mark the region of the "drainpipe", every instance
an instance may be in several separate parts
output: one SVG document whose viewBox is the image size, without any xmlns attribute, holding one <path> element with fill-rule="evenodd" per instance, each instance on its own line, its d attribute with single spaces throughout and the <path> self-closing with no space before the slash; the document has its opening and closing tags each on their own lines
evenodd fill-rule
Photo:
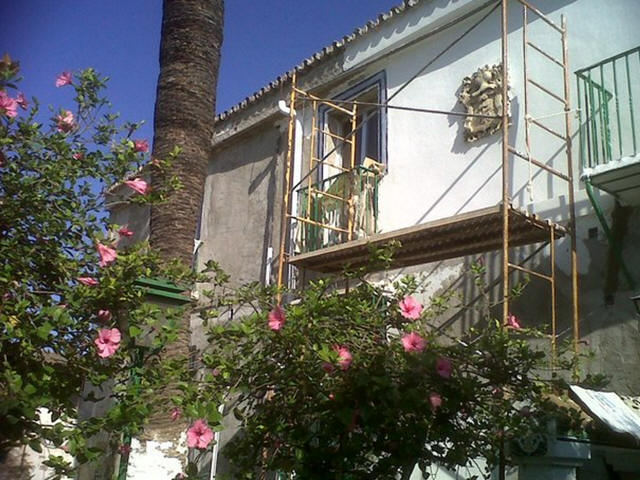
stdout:
<svg viewBox="0 0 640 480">
<path fill-rule="evenodd" d="M 623 260 L 621 250 L 608 225 L 603 212 L 594 194 L 592 186 L 588 175 L 583 178 L 586 187 L 586 191 L 598 219 L 608 240 L 610 246 L 618 262 L 622 269 L 624 275 L 631 290 L 636 291 L 636 284 L 631 274 Z"/>
<path fill-rule="evenodd" d="M 267 252 L 266 265 L 265 272 L 265 276 L 264 280 L 265 286 L 269 286 L 271 283 L 272 264 L 273 260 L 273 247 L 268 247 Z"/>
<path fill-rule="evenodd" d="M 301 177 L 302 155 L 303 128 L 301 119 L 296 114 L 295 123 L 294 152 L 293 169 L 293 185 L 295 185 L 299 182 Z M 290 116 L 290 108 L 286 106 L 286 102 L 283 100 L 278 101 L 278 107 L 281 113 L 287 116 Z M 292 201 L 292 214 L 297 215 L 297 203 Z"/>
</svg>

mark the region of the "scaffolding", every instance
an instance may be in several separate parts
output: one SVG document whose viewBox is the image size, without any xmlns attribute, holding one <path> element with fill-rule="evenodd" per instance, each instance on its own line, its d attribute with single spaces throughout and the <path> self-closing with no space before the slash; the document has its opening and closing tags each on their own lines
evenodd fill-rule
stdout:
<svg viewBox="0 0 640 480">
<path fill-rule="evenodd" d="M 285 284 L 285 270 L 288 266 L 328 273 L 338 273 L 346 265 L 357 267 L 366 264 L 370 247 L 383 245 L 393 240 L 399 240 L 401 244 L 391 267 L 416 265 L 490 251 L 501 251 L 502 281 L 502 321 L 507 325 L 510 309 L 511 273 L 520 271 L 548 282 L 551 295 L 551 340 L 552 359 L 557 355 L 556 241 L 567 234 L 570 239 L 571 273 L 571 308 L 574 352 L 578 352 L 580 334 L 579 328 L 576 238 L 571 135 L 569 75 L 566 19 L 563 14 L 559 26 L 527 0 L 510 0 L 521 5 L 522 13 L 523 97 L 526 152 L 521 152 L 509 143 L 509 53 L 508 36 L 509 0 L 497 0 L 489 12 L 426 65 L 430 65 L 497 9 L 501 10 L 502 99 L 501 115 L 493 116 L 475 114 L 471 116 L 498 118 L 502 121 L 502 197 L 499 205 L 381 234 L 370 233 L 360 238 L 354 238 L 354 180 L 358 166 L 355 159 L 355 138 L 365 119 L 358 123 L 358 107 L 397 108 L 425 113 L 468 116 L 472 114 L 421 108 L 397 107 L 389 103 L 398 91 L 382 104 L 321 98 L 299 88 L 294 73 L 289 101 L 290 107 L 287 156 L 284 171 L 284 190 L 277 280 L 279 288 Z M 522 211 L 512 205 L 509 172 L 514 159 L 520 159 L 563 181 L 567 187 L 569 218 L 566 226 Z M 303 102 L 311 103 L 311 145 L 307 172 L 297 184 L 293 185 L 294 140 L 296 124 L 296 107 Z M 335 167 L 351 180 L 343 194 L 335 195 L 317 188 L 313 178 L 340 144 L 349 146 L 349 162 Z M 286 249 L 291 233 L 292 221 L 320 230 L 337 232 L 341 241 L 315 250 L 292 254 Z M 541 159 L 532 156 L 530 130 L 534 127 L 564 143 L 566 171 L 562 172 Z M 530 115 L 529 90 L 533 86 L 561 105 L 565 132 L 558 132 Z M 548 244 L 550 251 L 550 274 L 544 274 L 511 260 L 510 248 L 542 242 Z M 558 93 L 528 76 L 527 57 L 532 49 L 561 70 L 563 93 Z M 556 58 L 528 38 L 528 24 L 531 13 L 542 20 L 560 40 L 563 58 Z M 334 201 L 343 203 L 348 211 L 346 224 L 339 226 L 310 215 L 314 201 L 331 195 Z M 320 105 L 340 112 L 350 119 L 350 130 L 341 136 L 327 130 L 319 122 Z M 295 215 L 291 213 L 294 191 L 305 181 L 307 209 Z M 336 140 L 336 147 L 326 154 L 317 156 L 317 143 L 328 135 Z M 425 71 L 423 66 L 400 90 Z"/>
</svg>

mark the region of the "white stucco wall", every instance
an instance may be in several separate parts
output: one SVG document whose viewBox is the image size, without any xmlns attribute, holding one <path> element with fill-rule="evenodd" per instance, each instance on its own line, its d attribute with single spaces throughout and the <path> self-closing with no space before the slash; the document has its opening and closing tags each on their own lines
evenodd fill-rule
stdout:
<svg viewBox="0 0 640 480">
<path fill-rule="evenodd" d="M 181 458 L 186 458 L 187 453 L 186 440 L 186 432 L 180 436 L 179 442 L 141 441 L 137 439 L 133 439 L 131 446 L 131 450 L 127 474 L 127 478 L 134 480 L 141 479 L 170 479 L 174 478 L 184 470 L 181 460 Z"/>
<path fill-rule="evenodd" d="M 470 144 L 462 139 L 462 119 L 458 117 L 388 110 L 388 173 L 380 184 L 378 229 L 387 231 L 493 205 L 501 200 L 501 146 L 499 133 Z M 377 35 L 369 35 L 348 44 L 345 54 L 344 69 L 356 69 L 371 58 L 380 58 L 365 69 L 368 73 L 386 70 L 389 97 L 393 95 L 428 61 L 484 14 L 480 13 L 445 31 L 388 56 L 381 55 L 451 19 L 453 9 L 456 15 L 470 9 L 470 2 L 424 2 L 381 29 Z M 636 27 L 636 19 L 640 17 L 640 2 L 633 0 L 617 0 L 604 3 L 599 0 L 539 0 L 534 3 L 558 25 L 561 13 L 567 16 L 572 109 L 577 107 L 575 71 L 640 44 L 640 32 Z M 501 59 L 500 14 L 499 9 L 424 73 L 414 80 L 389 103 L 396 105 L 462 111 L 456 95 L 463 78 L 485 65 L 499 64 Z M 524 153 L 522 41 L 522 15 L 520 3 L 510 2 L 509 29 L 509 68 L 513 123 L 510 129 L 511 143 Z M 566 195 L 566 183 L 533 166 L 532 198 L 528 193 L 529 167 L 525 161 L 515 158 L 510 176 L 514 205 L 536 209 L 535 203 Z M 534 126 L 531 130 L 532 155 L 563 172 L 567 171 L 566 158 L 560 141 Z M 562 69 L 529 48 L 528 55 L 528 71 L 530 77 L 562 96 Z M 529 39 L 556 57 L 562 58 L 560 35 L 531 12 L 529 18 Z M 536 118 L 561 113 L 563 105 L 529 85 L 530 114 Z M 564 133 L 563 115 L 557 115 L 541 121 L 559 132 Z M 574 178 L 579 176 L 579 141 L 574 141 Z M 573 114 L 572 119 L 574 138 L 578 122 Z"/>
</svg>

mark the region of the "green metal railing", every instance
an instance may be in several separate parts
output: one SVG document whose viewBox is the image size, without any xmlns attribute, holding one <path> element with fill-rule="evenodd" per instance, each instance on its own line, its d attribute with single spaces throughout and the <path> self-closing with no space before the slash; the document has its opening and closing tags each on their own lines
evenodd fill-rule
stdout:
<svg viewBox="0 0 640 480">
<path fill-rule="evenodd" d="M 349 205 L 347 199 L 351 196 L 353 203 L 352 221 L 353 225 L 353 239 L 359 238 L 376 233 L 378 206 L 378 191 L 379 175 L 375 172 L 361 166 L 350 172 L 344 172 L 327 178 L 313 184 L 309 193 L 309 186 L 298 189 L 297 193 L 298 211 L 299 217 L 308 219 L 318 224 L 298 222 L 295 236 L 296 248 L 299 253 L 309 252 L 348 241 L 349 219 Z"/>
<path fill-rule="evenodd" d="M 636 103 L 640 97 L 640 47 L 636 47 L 604 60 L 596 64 L 576 72 L 579 115 L 579 134 L 582 170 L 605 164 L 611 161 L 638 154 L 640 136 L 636 129 L 640 124 L 638 116 L 640 106 Z M 632 290 L 636 290 L 636 283 L 623 258 L 621 245 L 612 233 L 595 193 L 590 176 L 586 174 L 583 178 L 588 196 L 609 243 L 611 249 L 620 266 L 629 286 Z"/>
<path fill-rule="evenodd" d="M 603 60 L 596 64 L 577 71 L 577 88 L 579 115 L 579 135 L 581 150 L 581 159 L 583 168 L 592 168 L 623 157 L 637 155 L 640 138 L 637 128 L 640 124 L 639 112 L 640 86 L 640 46 Z"/>
</svg>

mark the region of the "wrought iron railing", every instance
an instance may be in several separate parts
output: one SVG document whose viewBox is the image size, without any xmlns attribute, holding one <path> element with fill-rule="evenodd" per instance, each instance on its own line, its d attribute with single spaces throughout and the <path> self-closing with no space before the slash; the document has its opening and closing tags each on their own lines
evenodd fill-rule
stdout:
<svg viewBox="0 0 640 480">
<path fill-rule="evenodd" d="M 301 253 L 313 251 L 355 239 L 365 237 L 376 232 L 378 208 L 378 193 L 379 173 L 361 166 L 350 172 L 340 173 L 322 180 L 312 185 L 311 190 L 307 187 L 300 188 L 297 192 L 298 216 L 312 220 L 310 222 L 296 223 L 294 233 L 295 252 Z"/>
<path fill-rule="evenodd" d="M 638 154 L 640 144 L 640 136 L 637 129 L 640 125 L 639 111 L 640 89 L 640 46 L 603 60 L 596 64 L 577 71 L 577 90 L 580 125 L 579 126 L 579 136 L 583 168 L 592 168 L 622 158 Z"/>
</svg>

